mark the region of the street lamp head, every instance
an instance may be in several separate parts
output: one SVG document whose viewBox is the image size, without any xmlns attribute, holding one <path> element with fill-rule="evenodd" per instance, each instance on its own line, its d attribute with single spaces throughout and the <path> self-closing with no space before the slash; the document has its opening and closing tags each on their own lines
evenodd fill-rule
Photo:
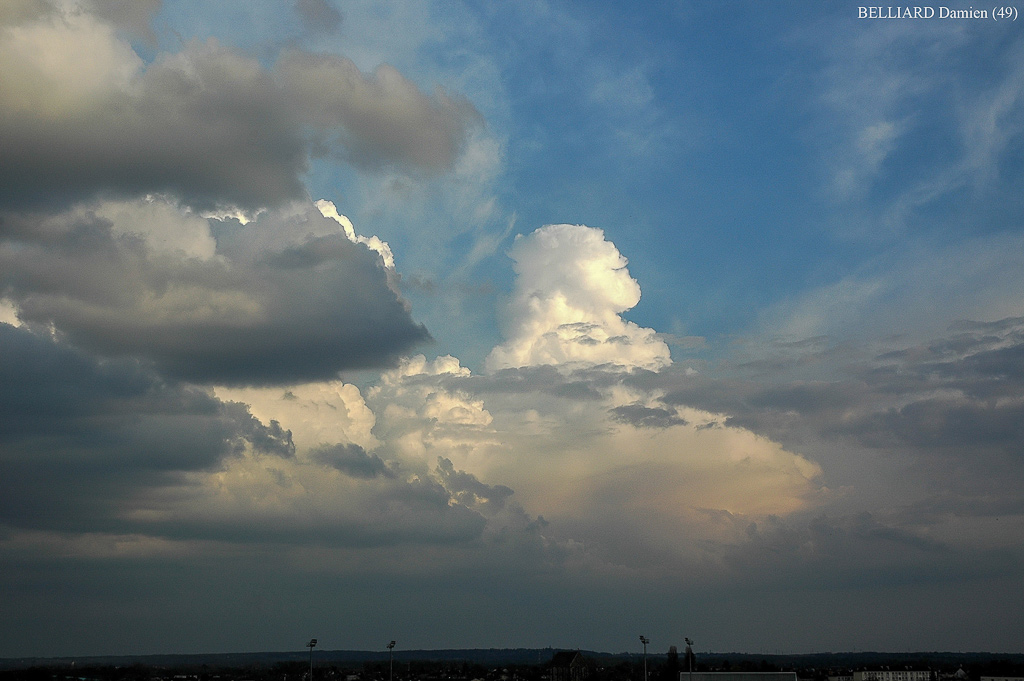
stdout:
<svg viewBox="0 0 1024 681">
<path fill-rule="evenodd" d="M 396 643 L 393 639 L 387 646 L 388 649 L 392 649 L 395 647 Z"/>
<path fill-rule="evenodd" d="M 649 638 L 648 640 L 645 636 L 641 635 L 640 638 L 642 644 L 646 645 L 650 643 Z"/>
<path fill-rule="evenodd" d="M 317 640 L 318 639 L 314 638 L 310 640 L 310 642 L 305 646 L 310 648 L 312 648 L 311 649 L 317 645 Z"/>
</svg>

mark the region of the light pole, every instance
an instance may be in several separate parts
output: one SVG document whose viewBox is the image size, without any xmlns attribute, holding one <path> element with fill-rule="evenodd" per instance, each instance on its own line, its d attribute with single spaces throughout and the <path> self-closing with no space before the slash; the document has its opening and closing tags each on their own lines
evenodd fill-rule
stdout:
<svg viewBox="0 0 1024 681">
<path fill-rule="evenodd" d="M 689 676 L 688 675 L 689 681 L 692 681 L 692 677 L 694 654 L 692 648 L 693 640 L 686 636 L 684 639 L 687 645 L 686 650 L 686 655 L 688 664 Z"/>
<path fill-rule="evenodd" d="M 317 644 L 317 639 L 313 638 L 306 645 L 310 650 L 310 681 L 313 681 L 313 649 Z"/>
<path fill-rule="evenodd" d="M 397 643 L 393 640 L 386 646 L 389 650 L 389 681 L 393 681 L 393 650 L 396 644 Z"/>
<path fill-rule="evenodd" d="M 640 634 L 640 640 L 643 645 L 644 665 L 644 674 L 643 681 L 648 681 L 647 666 L 647 653 L 646 648 L 650 641 L 644 636 Z"/>
</svg>

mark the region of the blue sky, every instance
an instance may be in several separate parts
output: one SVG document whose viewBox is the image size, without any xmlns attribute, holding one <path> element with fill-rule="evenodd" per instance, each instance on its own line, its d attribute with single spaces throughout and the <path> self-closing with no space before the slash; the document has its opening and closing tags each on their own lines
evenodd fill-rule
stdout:
<svg viewBox="0 0 1024 681">
<path fill-rule="evenodd" d="M 367 2 L 16 1 L 0 16 L 0 318 L 0 579 L 6 599 L 0 656 L 292 649 L 315 635 L 326 648 L 547 646 L 630 651 L 641 631 L 659 648 L 694 638 L 700 651 L 977 650 L 1020 652 L 1024 483 L 1024 232 L 1024 46 L 1018 22 L 986 20 L 865 20 L 854 3 Z"/>
<path fill-rule="evenodd" d="M 1013 229 L 1020 202 L 1013 182 L 988 159 L 972 161 L 970 148 L 986 116 L 1013 118 L 1012 111 L 973 111 L 998 105 L 999 89 L 1015 77 L 1013 27 L 974 23 L 913 25 L 864 24 L 842 5 L 809 9 L 806 3 L 779 3 L 770 11 L 652 3 L 644 12 L 613 6 L 447 8 L 436 13 L 439 27 L 395 63 L 471 98 L 486 119 L 486 135 L 500 143 L 500 162 L 482 200 L 497 201 L 488 226 L 443 223 L 440 234 L 464 236 L 474 228 L 501 235 L 513 219 L 512 235 L 546 223 L 574 222 L 603 228 L 631 261 L 631 271 L 644 285 L 644 298 L 629 316 L 661 331 L 714 337 L 746 332 L 772 304 L 798 299 L 802 292 L 895 266 L 915 249 L 940 250 Z M 346 15 L 360 45 L 351 51 L 372 54 L 361 66 L 368 71 L 383 49 L 381 31 L 356 27 L 370 11 L 352 7 Z M 460 274 L 506 276 L 501 246 L 477 271 L 456 266 Z M 331 196 L 347 189 L 336 173 L 327 175 L 319 192 Z M 457 259 L 472 241 L 449 237 L 447 257 Z M 400 239 L 405 227 L 377 219 L 387 238 Z M 410 259 L 409 264 L 442 279 L 449 275 Z"/>
</svg>

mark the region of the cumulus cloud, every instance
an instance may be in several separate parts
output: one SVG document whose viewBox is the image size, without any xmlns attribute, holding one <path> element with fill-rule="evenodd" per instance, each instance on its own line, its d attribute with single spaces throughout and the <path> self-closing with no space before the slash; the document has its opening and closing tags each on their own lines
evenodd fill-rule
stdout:
<svg viewBox="0 0 1024 681">
<path fill-rule="evenodd" d="M 0 420 L 4 425 L 0 439 L 0 462 L 3 491 L 0 509 L 3 524 L 58 530 L 109 530 L 123 525 L 122 505 L 143 489 L 171 483 L 186 472 L 215 470 L 223 461 L 247 450 L 288 459 L 295 452 L 290 433 L 273 421 L 265 425 L 253 417 L 243 404 L 222 402 L 202 390 L 169 382 L 135 360 L 98 361 L 79 351 L 64 347 L 48 336 L 0 322 Z"/>
<path fill-rule="evenodd" d="M 365 211 L 424 280 L 446 295 L 501 247 L 516 222 L 500 215 L 501 132 L 486 131 L 474 106 L 454 92 L 421 87 L 385 63 L 369 72 L 344 57 L 293 50 L 259 55 L 207 40 L 159 53 L 149 26 L 159 0 L 0 1 L 0 419 L 0 561 L 16 613 L 3 626 L 8 648 L 32 645 L 40 598 L 90 632 L 100 620 L 126 628 L 170 611 L 194 637 L 195 603 L 264 598 L 271 606 L 242 608 L 254 620 L 294 632 L 311 608 L 334 612 L 304 586 L 333 580 L 346 606 L 371 617 L 390 611 L 380 600 L 382 576 L 399 592 L 407 622 L 428 627 L 442 601 L 495 627 L 495 604 L 524 619 L 522 602 L 543 601 L 545 614 L 622 604 L 670 626 L 682 600 L 721 619 L 721 631 L 763 626 L 703 587 L 746 584 L 759 592 L 757 604 L 794 600 L 767 587 L 856 590 L 864 630 L 876 631 L 885 586 L 955 580 L 960 599 L 990 577 L 1011 594 L 1020 593 L 1024 324 L 1019 317 L 1022 240 L 1008 232 L 952 247 L 902 247 L 831 285 L 766 310 L 762 331 L 785 340 L 749 345 L 753 359 L 695 373 L 672 363 L 664 336 L 623 319 L 641 298 L 624 257 L 600 229 L 554 224 L 518 238 L 509 250 L 517 277 L 504 313 L 503 341 L 473 322 L 493 311 L 447 300 L 447 333 L 474 352 L 463 357 L 410 355 L 429 337 L 399 293 L 402 281 L 389 243 L 360 233 L 339 208 Z M 819 136 L 842 199 L 894 196 L 878 210 L 896 213 L 992 177 L 993 162 L 1019 141 L 1020 61 L 962 91 L 906 60 L 906 27 L 874 22 L 839 44 L 822 91 L 834 135 Z M 617 108 L 618 140 L 640 153 L 662 132 L 644 68 L 581 73 L 592 106 Z M 912 111 L 947 90 L 963 100 L 961 130 L 945 119 L 937 133 L 966 147 L 936 146 Z M 297 0 L 286 7 L 301 41 L 351 22 L 324 0 Z M 507 107 L 491 96 L 500 65 L 465 52 L 455 83 L 487 82 L 474 96 L 501 119 Z M 418 39 L 438 38 L 421 5 L 347 24 L 346 32 L 415 22 Z M 327 182 L 338 159 L 356 169 L 341 185 L 361 202 L 310 201 L 302 181 Z M 886 182 L 895 169 L 931 165 L 935 148 L 954 157 L 910 189 Z M 937 24 L 913 39 L 940 55 L 972 32 Z M 870 338 L 895 330 L 912 332 L 859 351 L 835 342 L 853 329 Z M 485 31 L 446 28 L 441 40 L 483 44 Z M 338 373 L 366 367 L 388 370 L 352 385 Z M 31 589 L 45 572 L 62 587 L 55 597 Z M 953 315 L 978 319 L 926 336 Z M 169 645 L 152 623 L 147 644 Z M 410 61 L 424 45 L 403 38 Z M 170 571 L 199 577 L 182 586 Z M 136 53 L 128 37 L 152 46 Z"/>
<path fill-rule="evenodd" d="M 24 323 L 51 325 L 71 343 L 108 356 L 135 356 L 151 361 L 166 374 L 198 382 L 243 385 L 287 384 L 335 377 L 338 371 L 386 364 L 429 337 L 425 329 L 412 321 L 380 253 L 352 240 L 336 219 L 328 219 L 312 206 L 300 204 L 265 214 L 246 224 L 205 220 L 163 199 L 102 203 L 52 216 L 27 216 L 17 222 L 18 237 L 0 241 L 0 286 Z"/>
<path fill-rule="evenodd" d="M 934 547 L 942 557 L 934 569 L 955 570 L 966 550 L 1003 552 L 1012 550 L 1024 530 L 1019 491 L 1024 475 L 1020 451 L 1021 395 L 1022 320 L 1017 316 L 994 321 L 953 323 L 944 333 L 922 342 L 895 338 L 864 348 L 807 346 L 804 355 L 819 354 L 828 359 L 829 373 L 812 381 L 800 376 L 809 366 L 797 355 L 776 363 L 774 373 L 729 380 L 682 376 L 674 372 L 637 378 L 649 389 L 665 391 L 658 402 L 665 406 L 693 405 L 730 413 L 727 423 L 746 428 L 811 455 L 822 464 L 836 493 L 831 503 L 832 523 L 849 524 L 857 514 L 871 513 L 889 536 Z M 928 574 L 917 562 L 906 561 L 907 574 Z"/>
<path fill-rule="evenodd" d="M 147 485 L 136 485 L 101 516 L 82 512 L 83 528 L 184 541 L 315 545 L 347 550 L 453 546 L 459 561 L 602 578 L 625 573 L 667 577 L 685 572 L 713 583 L 718 565 L 743 562 L 736 552 L 753 541 L 745 528 L 813 510 L 829 497 L 818 463 L 744 426 L 726 411 L 695 407 L 669 396 L 672 381 L 667 348 L 652 332 L 620 319 L 641 295 L 616 248 L 598 230 L 564 225 L 520 238 L 512 252 L 520 278 L 512 302 L 512 333 L 491 357 L 524 356 L 477 376 L 453 357 L 407 356 L 364 392 L 325 373 L 303 373 L 304 361 L 327 362 L 311 350 L 299 328 L 317 338 L 320 305 L 358 317 L 361 302 L 342 296 L 356 285 L 325 287 L 340 270 L 356 268 L 358 288 L 394 302 L 409 317 L 393 289 L 393 264 L 387 244 L 360 236 L 333 204 L 296 204 L 263 213 L 249 223 L 201 218 L 167 199 L 153 197 L 145 201 L 110 201 L 9 225 L 5 289 L 28 324 L 84 346 L 141 358 L 115 361 L 213 383 L 251 383 L 199 393 L 228 426 L 227 443 L 191 467 L 180 462 Z M 238 357 L 247 347 L 223 325 L 230 319 L 257 319 L 247 333 L 294 344 L 295 351 L 250 358 L 244 370 L 195 369 L 222 347 Z M 289 302 L 273 309 L 292 326 L 286 330 L 256 313 L 267 300 Z M 195 306 L 211 307 L 210 296 L 231 292 L 218 314 L 203 317 Z M 138 340 L 143 323 L 160 330 L 161 342 Z M 169 459 L 190 444 L 171 439 L 165 447 Z M 108 344 L 114 331 L 133 339 L 130 346 Z M 455 558 L 432 553 L 431 563 L 441 570 Z M 565 333 L 585 327 L 590 343 Z M 190 341 L 175 356 L 175 333 Z M 187 283 L 189 296 L 167 297 Z M 203 433 L 187 418 L 178 425 Z M 77 301 L 61 309 L 58 297 Z"/>
<path fill-rule="evenodd" d="M 319 130 L 338 132 L 342 156 L 359 165 L 376 167 L 400 163 L 427 170 L 450 168 L 455 161 L 469 127 L 481 121 L 479 115 L 468 100 L 439 90 L 428 96 L 391 66 L 383 63 L 367 78 L 351 60 L 333 55 L 315 54 L 295 51 L 284 54 L 275 65 L 275 72 L 286 95 L 301 103 L 298 113 L 304 121 Z"/>
<path fill-rule="evenodd" d="M 109 224 L 111 235 L 118 239 L 140 239 L 151 257 L 176 257 L 185 259 L 212 260 L 216 254 L 217 244 L 211 232 L 208 220 L 183 209 L 172 201 L 157 197 L 149 196 L 141 201 L 104 201 L 89 205 L 80 205 L 67 216 L 69 220 L 82 222 L 97 219 Z"/>
<path fill-rule="evenodd" d="M 121 543 L 118 537 L 161 538 L 177 541 L 320 543 L 349 547 L 472 542 L 480 538 L 493 518 L 506 531 L 525 532 L 532 519 L 507 503 L 511 489 L 484 484 L 446 460 L 414 472 L 350 442 L 297 446 L 293 433 L 274 418 L 263 423 L 243 403 L 223 401 L 202 389 L 170 382 L 136 360 L 99 361 L 32 330 L 0 323 L 0 422 L 6 424 L 0 437 L 0 526 L 5 527 L 5 540 L 71 533 Z"/>
<path fill-rule="evenodd" d="M 442 483 L 452 493 L 454 498 L 471 507 L 479 506 L 492 507 L 499 510 L 504 507 L 507 499 L 513 494 L 513 490 L 503 485 L 486 485 L 473 475 L 464 471 L 456 470 L 454 466 L 450 460 L 440 457 L 438 461 L 437 471 Z"/>
<path fill-rule="evenodd" d="M 590 548 L 574 557 L 596 571 L 649 570 L 665 574 L 724 555 L 712 546 L 744 541 L 743 523 L 772 515 L 785 516 L 817 506 L 827 497 L 819 464 L 732 422 L 727 414 L 667 403 L 656 378 L 669 367 L 668 349 L 651 331 L 626 322 L 618 315 L 639 301 L 640 288 L 625 270 L 625 260 L 599 230 L 561 224 L 518 239 L 512 253 L 518 277 L 510 306 L 509 340 L 491 353 L 488 374 L 475 375 L 453 357 L 406 359 L 367 393 L 367 403 L 377 416 L 374 432 L 385 451 L 415 470 L 427 470 L 434 460 L 456 498 L 499 507 L 514 489 L 516 502 L 527 512 L 545 518 L 545 539 L 564 546 L 582 541 Z M 734 520 L 724 525 L 717 520 L 723 513 Z"/>
<path fill-rule="evenodd" d="M 0 28 L 0 134 L 0 207 L 65 204 L 101 193 L 116 196 L 162 192 L 176 195 L 198 209 L 237 207 L 252 210 L 304 197 L 301 176 L 307 171 L 310 153 L 334 153 L 364 167 L 394 167 L 429 172 L 450 169 L 478 115 L 466 99 L 439 91 L 428 95 L 390 66 L 382 65 L 369 77 L 344 58 L 291 51 L 268 70 L 254 58 L 213 41 L 189 43 L 179 54 L 161 54 L 146 64 L 101 15 L 79 10 L 35 12 L 28 6 L 21 12 L 7 12 L 8 24 Z"/>
<path fill-rule="evenodd" d="M 818 506 L 827 498 L 818 464 L 742 427 L 731 425 L 727 414 L 667 405 L 658 401 L 658 392 L 629 387 L 631 374 L 619 368 L 568 370 L 506 369 L 491 375 L 475 376 L 450 358 L 429 362 L 420 357 L 395 370 L 368 394 L 367 404 L 379 410 L 375 433 L 382 439 L 382 448 L 412 468 L 427 468 L 435 458 L 450 490 L 465 503 L 497 507 L 512 497 L 526 513 L 546 519 L 542 536 L 560 547 L 583 541 L 588 549 L 571 552 L 580 569 L 597 574 L 621 569 L 646 571 L 663 575 L 723 558 L 718 547 L 744 542 L 743 523 L 773 515 L 783 517 Z M 733 519 L 727 524 L 719 521 L 723 513 Z M 459 468 L 468 475 L 452 475 Z"/>
<path fill-rule="evenodd" d="M 372 457 L 361 456 L 360 450 L 344 447 L 324 451 L 322 458 L 315 461 L 288 460 L 249 454 L 229 460 L 216 474 L 189 474 L 181 485 L 169 485 L 134 499 L 126 514 L 134 529 L 152 535 L 186 539 L 203 539 L 254 544 L 266 542 L 351 547 L 446 544 L 474 541 L 483 532 L 487 521 L 477 512 L 453 501 L 447 490 L 432 476 L 398 476 L 385 474 Z"/>
<path fill-rule="evenodd" d="M 271 451 L 255 446 L 243 448 L 214 470 L 190 472 L 139 493 L 121 507 L 122 526 L 140 534 L 182 540 L 206 540 L 251 544 L 269 542 L 355 549 L 398 547 L 460 546 L 476 555 L 472 560 L 490 562 L 489 548 L 496 542 L 536 541 L 536 529 L 544 524 L 509 499 L 513 493 L 507 486 L 486 484 L 442 457 L 431 463 L 394 457 L 395 451 L 385 446 L 371 452 L 351 442 L 314 446 L 297 445 L 298 455 Z M 435 558 L 442 564 L 451 565 L 452 556 Z M 282 428 L 274 421 L 270 431 Z"/>
<path fill-rule="evenodd" d="M 405 357 L 364 392 L 335 378 L 309 384 L 293 371 L 275 387 L 218 387 L 213 394 L 171 383 L 154 390 L 153 380 L 173 367 L 151 349 L 139 359 L 99 362 L 27 327 L 5 332 L 82 362 L 88 381 L 130 368 L 126 400 L 77 401 L 24 437 L 16 430 L 3 445 L 5 477 L 26 490 L 40 489 L 45 462 L 27 456 L 43 433 L 75 443 L 75 448 L 49 448 L 64 460 L 80 459 L 55 481 L 54 492 L 66 489 L 81 471 L 109 471 L 87 442 L 123 442 L 108 453 L 129 462 L 143 450 L 155 457 L 152 469 L 133 462 L 129 481 L 101 502 L 91 494 L 70 495 L 74 518 L 16 495 L 4 511 L 17 541 L 48 543 L 54 530 L 91 532 L 99 545 L 119 537 L 139 537 L 139 551 L 172 551 L 189 542 L 255 546 L 269 541 L 292 552 L 314 550 L 366 569 L 404 570 L 408 546 L 439 575 L 458 564 L 602 584 L 626 576 L 714 585 L 735 578 L 794 585 L 819 570 L 841 569 L 860 551 L 898 552 L 900 559 L 858 563 L 879 581 L 944 574 L 964 562 L 951 543 L 958 528 L 985 529 L 981 512 L 1020 513 L 968 490 L 918 499 L 913 507 L 827 516 L 838 492 L 828 489 L 825 472 L 793 436 L 793 414 L 827 437 L 868 448 L 896 448 L 936 456 L 935 442 L 949 438 L 956 447 L 988 445 L 978 462 L 1017 476 L 1011 462 L 1014 451 L 1020 320 L 961 325 L 948 337 L 925 346 L 905 346 L 859 366 L 856 383 L 741 383 L 693 375 L 673 365 L 651 330 L 631 326 L 618 315 L 639 299 L 639 288 L 625 270 L 625 260 L 599 231 L 574 227 L 522 237 L 513 251 L 520 277 L 512 304 L 513 333 L 494 355 L 525 346 L 523 365 L 511 362 L 477 376 L 454 357 Z M 120 308 L 106 301 L 114 287 L 98 275 L 133 255 L 133 272 L 165 267 L 259 272 L 262 281 L 309 268 L 321 279 L 341 262 L 372 263 L 378 288 L 389 293 L 390 249 L 360 236 L 332 204 L 298 205 L 264 213 L 248 224 L 199 218 L 162 198 L 143 202 L 107 202 L 60 217 L 10 226 L 23 256 L 59 252 L 73 266 L 98 243 L 107 265 L 64 274 L 77 285 L 45 283 L 34 266 L 9 259 L 17 309 L 33 311 L 25 290 L 76 292 L 115 319 Z M 589 355 L 557 334 L 535 355 L 529 342 L 569 321 L 634 338 L 621 362 L 610 361 L 598 342 Z M 57 380 L 20 355 L 9 355 L 1 385 L 39 385 L 47 405 L 77 380 Z M 69 321 L 32 317 L 29 326 L 66 339 Z M 23 393 L 0 404 L 6 415 L 36 411 Z M 109 414 L 161 413 L 131 431 Z M 152 224 L 178 225 L 177 229 L 132 229 L 140 214 Z M 804 343 L 791 350 L 821 353 L 821 343 Z M 149 431 L 174 434 L 155 448 Z M 252 279 L 238 292 L 260 292 Z M 851 584 L 866 573 L 850 570 Z"/>
<path fill-rule="evenodd" d="M 356 387 L 337 380 L 338 371 L 389 365 L 429 337 L 399 293 L 394 257 L 386 241 L 359 233 L 329 200 L 310 204 L 302 180 L 312 156 L 339 158 L 364 170 L 428 176 L 453 169 L 481 117 L 464 97 L 437 89 L 427 92 L 385 63 L 368 75 L 344 57 L 287 50 L 267 65 L 248 53 L 209 40 L 144 59 L 126 38 L 152 39 L 149 22 L 161 3 L 88 0 L 73 5 L 24 0 L 0 8 L 0 292 L 1 419 L 11 425 L 0 439 L 5 491 L 2 524 L 20 538 L 74 530 L 98 539 L 134 536 L 149 546 L 192 541 L 320 541 L 344 547 L 473 542 L 497 514 L 512 517 L 506 488 L 484 484 L 458 467 L 419 459 L 411 466 L 373 434 L 376 418 Z M 336 28 L 342 16 L 327 3 L 302 1 L 294 7 L 312 32 Z M 459 413 L 459 404 L 434 400 L 427 411 Z"/>
<path fill-rule="evenodd" d="M 489 370 L 536 365 L 596 364 L 611 363 L 631 368 L 659 369 L 670 364 L 669 347 L 654 332 L 622 319 L 620 315 L 635 306 L 640 298 L 640 288 L 626 270 L 627 261 L 600 230 L 579 225 L 548 225 L 525 237 L 518 237 L 510 253 L 518 277 L 507 314 L 507 341 L 493 350 L 486 360 Z"/>
<path fill-rule="evenodd" d="M 473 461 L 472 452 L 483 453 L 494 447 L 500 447 L 500 435 L 492 426 L 493 418 L 482 400 L 467 393 L 455 380 L 470 377 L 471 372 L 451 356 L 440 357 L 428 362 L 422 354 L 403 360 L 398 367 L 383 374 L 379 383 L 367 391 L 367 402 L 377 415 L 375 433 L 385 444 L 385 448 L 408 465 L 424 471 L 441 458 L 452 460 L 463 469 L 479 462 Z M 481 472 L 480 466 L 475 466 L 471 470 Z"/>
<path fill-rule="evenodd" d="M 314 458 L 352 477 L 361 478 L 374 478 L 379 476 L 394 477 L 394 473 L 380 457 L 369 454 L 356 444 L 337 444 L 330 446 L 322 446 L 314 451 Z"/>
<path fill-rule="evenodd" d="M 252 414 L 265 423 L 276 420 L 292 433 L 302 455 L 312 449 L 338 443 L 356 445 L 364 449 L 375 449 L 380 443 L 372 431 L 376 422 L 375 415 L 367 406 L 359 389 L 353 385 L 338 380 L 267 388 L 228 388 L 221 386 L 215 387 L 215 393 L 221 400 L 247 403 Z"/>
<path fill-rule="evenodd" d="M 83 0 L 82 7 L 89 9 L 104 20 L 111 23 L 130 37 L 136 37 L 141 39 L 151 46 L 155 46 L 157 41 L 151 24 L 153 16 L 157 14 L 163 4 L 163 0 Z"/>
</svg>

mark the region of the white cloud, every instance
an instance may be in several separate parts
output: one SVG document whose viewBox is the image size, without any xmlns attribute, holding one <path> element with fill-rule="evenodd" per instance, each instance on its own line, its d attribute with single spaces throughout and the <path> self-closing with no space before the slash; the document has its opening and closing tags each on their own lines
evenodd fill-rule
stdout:
<svg viewBox="0 0 1024 681">
<path fill-rule="evenodd" d="M 452 501 L 449 492 L 429 470 L 422 475 L 358 477 L 319 461 L 263 455 L 250 451 L 225 461 L 221 470 L 187 475 L 186 484 L 139 496 L 124 511 L 125 519 L 159 532 L 164 528 L 187 528 L 188 533 L 200 537 L 306 543 L 311 540 L 320 545 L 365 546 L 470 541 L 479 535 L 486 522 L 478 513 Z"/>
<path fill-rule="evenodd" d="M 718 560 L 721 547 L 746 542 L 743 530 L 749 522 L 770 516 L 785 517 L 817 506 L 829 497 L 818 464 L 746 429 L 728 424 L 728 415 L 684 407 L 664 407 L 656 392 L 624 387 L 622 369 L 563 373 L 509 368 L 491 376 L 474 376 L 449 356 L 430 362 L 419 356 L 388 373 L 368 394 L 368 404 L 378 412 L 375 431 L 390 459 L 400 461 L 406 470 L 428 472 L 438 458 L 447 460 L 486 484 L 507 486 L 527 514 L 543 516 L 548 522 L 543 535 L 555 542 L 584 542 L 588 548 L 576 556 L 594 570 L 641 569 L 665 574 L 710 559 Z M 588 394 L 581 398 L 580 385 L 588 386 Z"/>
<path fill-rule="evenodd" d="M 5 323 L 16 326 L 20 325 L 20 321 L 18 318 L 16 305 L 11 301 L 4 298 L 0 298 L 0 323 Z"/>
<path fill-rule="evenodd" d="M 311 449 L 327 444 L 352 443 L 368 450 L 376 447 L 380 444 L 372 432 L 376 419 L 365 403 L 357 386 L 337 381 L 329 381 L 274 388 L 236 388 L 216 387 L 215 392 L 220 400 L 242 402 L 248 405 L 251 413 L 267 425 L 273 420 L 280 423 L 281 427 L 291 431 L 299 456 L 307 455 Z"/>
<path fill-rule="evenodd" d="M 116 37 L 113 27 L 86 13 L 85 12 L 52 13 L 29 23 L 0 27 L 0 62 L 5 66 L 0 72 L 0 111 L 19 116 L 29 114 L 47 119 L 58 119 L 103 107 L 111 96 L 127 90 L 142 67 L 142 61 L 127 44 Z"/>
<path fill-rule="evenodd" d="M 342 226 L 347 238 L 354 243 L 362 243 L 381 256 L 384 266 L 391 271 L 395 269 L 394 257 L 388 244 L 376 236 L 366 237 L 356 234 L 352 223 L 347 216 L 341 215 L 333 202 L 321 199 L 315 202 L 317 207 L 323 216 L 332 219 Z"/>
<path fill-rule="evenodd" d="M 113 233 L 119 235 L 133 235 L 143 239 L 150 254 L 159 257 L 182 257 L 206 260 L 213 258 L 216 250 L 216 242 L 211 234 L 208 219 L 195 215 L 166 198 L 150 196 L 143 200 L 123 201 L 104 201 L 91 206 L 79 206 L 75 212 L 82 220 L 91 215 L 110 221 Z"/>
<path fill-rule="evenodd" d="M 481 399 L 475 398 L 457 387 L 448 387 L 447 382 L 470 377 L 470 371 L 455 358 L 447 355 L 428 362 L 422 354 L 402 361 L 396 369 L 383 373 L 379 384 L 368 390 L 367 398 L 371 407 L 377 409 L 378 421 L 377 434 L 386 444 L 384 449 L 407 464 L 421 470 L 428 468 L 440 457 L 449 459 L 457 465 L 479 475 L 487 473 L 486 463 L 494 449 L 501 447 L 501 436 L 492 425 L 493 418 Z"/>
<path fill-rule="evenodd" d="M 669 348 L 653 331 L 622 319 L 620 314 L 636 305 L 640 298 L 640 288 L 626 269 L 627 261 L 600 230 L 579 225 L 548 225 L 525 237 L 518 236 L 510 254 L 518 277 L 507 315 L 507 342 L 493 350 L 487 359 L 487 367 L 492 370 L 533 365 L 594 364 L 612 363 L 631 368 L 659 369 L 670 364 Z"/>
</svg>

